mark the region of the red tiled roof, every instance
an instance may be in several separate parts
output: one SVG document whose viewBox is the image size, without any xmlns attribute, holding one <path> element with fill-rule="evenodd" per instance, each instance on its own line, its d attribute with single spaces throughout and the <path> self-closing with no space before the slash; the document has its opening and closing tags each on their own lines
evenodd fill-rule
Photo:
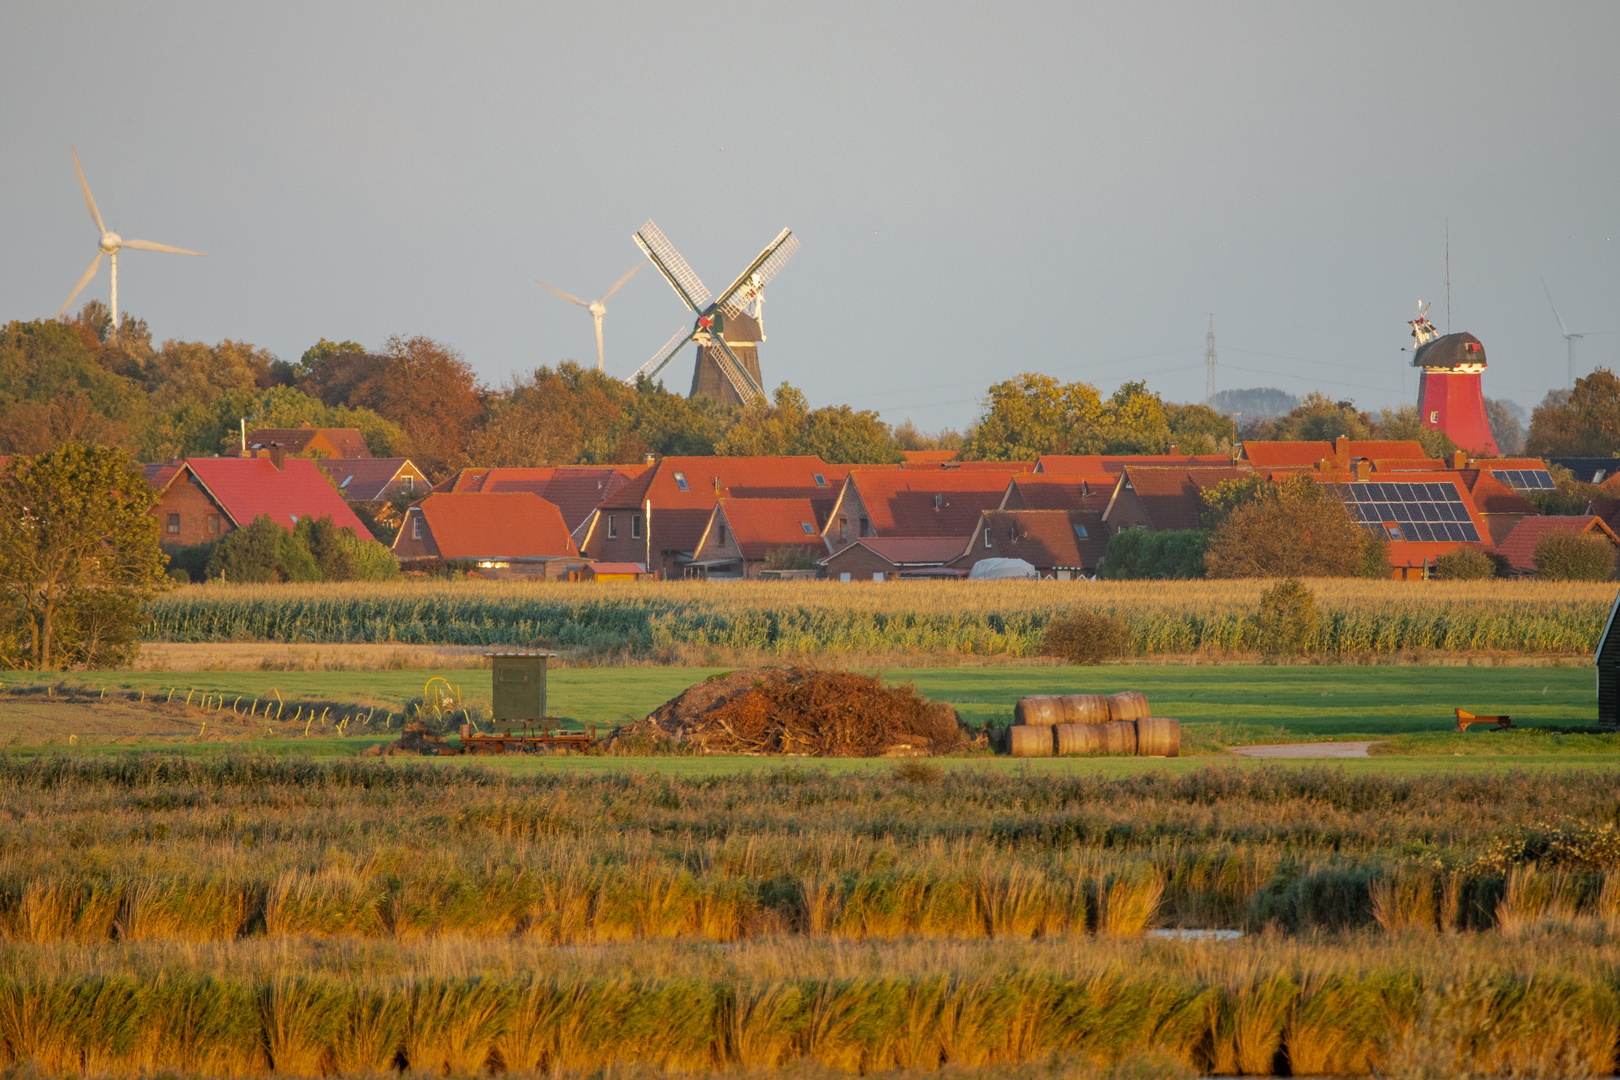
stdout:
<svg viewBox="0 0 1620 1080">
<path fill-rule="evenodd" d="M 650 498 L 655 510 L 702 508 L 707 514 L 718 498 L 814 498 L 819 493 L 835 495 L 849 469 L 828 465 L 816 456 L 749 457 L 665 457 L 630 483 L 618 489 L 604 506 L 619 508 L 639 507 Z M 818 485 L 813 478 L 820 473 L 826 483 Z M 686 482 L 682 488 L 676 475 Z"/>
<path fill-rule="evenodd" d="M 167 462 L 146 464 L 142 466 L 144 477 L 151 487 L 159 491 L 165 490 L 174 477 L 183 467 L 183 459 Z"/>
<path fill-rule="evenodd" d="M 1442 471 L 1448 469 L 1448 463 L 1440 459 L 1419 458 L 1415 459 L 1397 458 L 1372 459 L 1375 471 L 1387 472 L 1402 471 Z"/>
<path fill-rule="evenodd" d="M 717 503 L 718 516 L 722 513 L 745 559 L 763 559 L 769 552 L 782 547 L 812 547 L 824 549 L 826 543 L 818 533 L 826 510 L 820 515 L 810 499 L 747 499 L 725 498 Z"/>
<path fill-rule="evenodd" d="M 1620 498 L 1597 497 L 1589 501 L 1588 512 L 1600 518 L 1613 530 L 1617 524 L 1617 517 L 1620 517 Z"/>
<path fill-rule="evenodd" d="M 915 472 L 853 472 L 849 482 L 855 489 L 877 535 L 895 537 L 943 536 L 964 537 L 972 533 L 981 512 L 998 508 L 1014 473 L 1004 472 L 946 470 Z"/>
<path fill-rule="evenodd" d="M 1105 473 L 1098 475 L 1062 475 L 1032 474 L 1016 476 L 1010 481 L 1008 497 L 1015 488 L 1022 503 L 1021 509 L 1036 510 L 1060 510 L 1081 509 L 1101 511 L 1105 509 L 1118 483 L 1117 477 Z"/>
<path fill-rule="evenodd" d="M 1242 443 L 1242 459 L 1262 468 L 1290 468 L 1309 467 L 1324 459 L 1336 460 L 1335 444 L 1330 441 L 1249 440 Z M 1347 445 L 1349 459 L 1427 459 L 1427 454 L 1418 442 L 1410 440 L 1379 440 L 1359 441 L 1351 440 Z"/>
<path fill-rule="evenodd" d="M 1546 516 L 1524 517 L 1496 548 L 1515 571 L 1522 573 L 1534 573 L 1534 554 L 1537 547 L 1545 537 L 1557 532 L 1584 533 L 1593 530 L 1599 531 L 1613 542 L 1620 542 L 1615 533 L 1602 519 L 1595 515 L 1565 516 Z"/>
<path fill-rule="evenodd" d="M 1096 475 L 1105 474 L 1117 476 L 1129 465 L 1206 466 L 1230 465 L 1231 461 L 1227 455 L 1041 455 L 1034 471 L 1042 474 L 1065 475 Z"/>
<path fill-rule="evenodd" d="M 1453 474 L 1461 478 L 1468 490 L 1474 506 L 1480 513 L 1534 515 L 1540 513 L 1535 505 L 1491 475 L 1487 470 L 1470 468 Z"/>
<path fill-rule="evenodd" d="M 288 457 L 279 471 L 268 458 L 188 458 L 183 462 L 238 528 L 250 525 L 257 517 L 268 514 L 277 524 L 288 529 L 305 517 L 330 516 L 335 526 L 352 528 L 360 539 L 374 538 L 311 459 Z"/>
<path fill-rule="evenodd" d="M 289 455 L 303 453 L 318 434 L 338 452 L 336 456 L 344 458 L 368 458 L 372 456 L 360 431 L 353 428 L 325 428 L 301 427 L 297 428 L 259 428 L 247 432 L 247 441 L 250 452 L 257 449 L 267 449 L 272 442 L 279 443 Z"/>
<path fill-rule="evenodd" d="M 599 504 L 614 497 L 616 492 L 645 470 L 646 466 L 602 466 L 598 467 L 559 467 L 546 485 L 542 497 L 557 505 L 570 529 L 576 528 L 585 521 Z M 484 486 L 485 491 L 509 490 L 500 475 L 492 475 Z"/>
<path fill-rule="evenodd" d="M 1022 559 L 1037 568 L 1088 569 L 1095 567 L 1107 550 L 1106 530 L 1099 514 L 1094 512 L 1057 510 L 1024 510 L 1020 511 L 991 511 L 984 514 L 980 527 L 991 529 L 997 557 Z M 968 556 L 975 554 L 982 542 L 980 533 L 976 532 Z M 1085 529 L 1088 535 L 1083 541 L 1075 530 L 1077 526 Z"/>
<path fill-rule="evenodd" d="M 953 461 L 956 457 L 959 451 L 952 450 L 914 450 L 910 451 L 902 451 L 906 463 L 942 462 Z"/>
<path fill-rule="evenodd" d="M 1202 466 L 1195 468 L 1174 468 L 1155 466 L 1129 466 L 1111 507 L 1129 490 L 1139 499 L 1155 531 L 1196 529 L 1200 527 L 1204 505 L 1202 491 L 1225 481 L 1252 475 L 1252 470 L 1242 465 L 1228 465 Z"/>
<path fill-rule="evenodd" d="M 857 540 L 840 551 L 848 551 L 857 546 L 862 546 L 894 565 L 938 565 L 953 560 L 963 553 L 969 542 L 969 537 L 906 536 L 902 537 L 868 537 Z M 836 554 L 822 561 L 827 564 Z"/>
<path fill-rule="evenodd" d="M 335 482 L 344 498 L 357 501 L 369 501 L 383 498 L 385 489 L 403 472 L 415 480 L 417 488 L 425 493 L 429 488 L 426 479 L 406 457 L 381 458 L 328 459 L 317 463 Z"/>
<path fill-rule="evenodd" d="M 443 559 L 516 559 L 579 555 L 557 507 L 529 491 L 498 493 L 434 493 L 417 504 Z"/>
</svg>

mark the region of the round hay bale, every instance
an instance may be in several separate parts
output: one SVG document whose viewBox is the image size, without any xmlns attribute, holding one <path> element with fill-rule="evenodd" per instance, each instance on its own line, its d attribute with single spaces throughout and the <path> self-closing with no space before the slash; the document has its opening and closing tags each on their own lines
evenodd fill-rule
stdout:
<svg viewBox="0 0 1620 1080">
<path fill-rule="evenodd" d="M 1054 751 L 1053 727 L 1048 725 L 1017 725 L 1009 729 L 1010 754 L 1015 757 L 1039 757 L 1052 756 Z"/>
<path fill-rule="evenodd" d="M 1137 720 L 1150 715 L 1148 700 L 1143 693 L 1132 691 L 1124 691 L 1107 697 L 1109 719 L 1115 721 Z"/>
<path fill-rule="evenodd" d="M 1072 724 L 1100 724 L 1108 722 L 1111 718 L 1107 699 L 1100 695 L 1090 694 L 1075 694 L 1062 697 L 1064 717 L 1061 723 Z"/>
<path fill-rule="evenodd" d="M 1177 719 L 1145 717 L 1136 721 L 1138 748 L 1137 752 L 1141 756 L 1179 757 L 1180 725 Z"/>
<path fill-rule="evenodd" d="M 1066 724 L 1056 726 L 1054 730 L 1056 737 L 1058 755 L 1083 754 L 1098 752 L 1103 749 L 1099 732 L 1102 724 Z"/>
<path fill-rule="evenodd" d="M 1028 726 L 1051 726 L 1065 722 L 1063 705 L 1060 697 L 1048 695 L 1038 695 L 1022 697 L 1015 705 L 1015 720 L 1017 724 Z"/>
<path fill-rule="evenodd" d="M 1138 743 L 1136 723 L 1131 721 L 1116 721 L 1096 726 L 1101 750 L 1109 755 L 1136 755 Z"/>
</svg>

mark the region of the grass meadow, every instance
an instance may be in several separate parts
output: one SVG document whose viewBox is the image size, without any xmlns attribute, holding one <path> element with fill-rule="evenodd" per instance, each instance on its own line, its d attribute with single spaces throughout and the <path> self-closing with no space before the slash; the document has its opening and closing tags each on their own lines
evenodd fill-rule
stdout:
<svg viewBox="0 0 1620 1080">
<path fill-rule="evenodd" d="M 846 772 L 780 763 L 727 775 L 499 771 L 477 763 L 316 761 L 240 752 L 204 757 L 167 753 L 0 757 L 0 1064 L 40 1075 L 456 1075 L 879 1074 L 1172 1076 L 1211 1075 L 1610 1076 L 1620 1029 L 1620 838 L 1615 770 L 1590 768 L 1384 775 L 1336 768 L 1210 765 L 1109 776 L 902 762 Z M 1159 930 L 1243 930 L 1235 940 L 1184 940 Z"/>
</svg>

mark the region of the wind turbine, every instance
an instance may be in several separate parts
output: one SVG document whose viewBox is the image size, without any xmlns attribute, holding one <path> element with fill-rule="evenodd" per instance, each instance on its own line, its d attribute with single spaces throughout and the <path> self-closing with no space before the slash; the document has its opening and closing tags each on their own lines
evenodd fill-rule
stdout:
<svg viewBox="0 0 1620 1080">
<path fill-rule="evenodd" d="M 1540 275 L 1543 286 L 1556 320 L 1567 345 L 1568 380 L 1569 389 L 1573 389 L 1575 378 L 1575 342 L 1589 335 L 1620 333 L 1616 330 L 1570 332 L 1558 312 L 1552 298 L 1544 276 Z"/>
<path fill-rule="evenodd" d="M 641 262 L 615 282 L 599 299 L 587 302 L 557 289 L 537 279 L 534 282 L 567 302 L 587 309 L 593 317 L 598 354 L 598 371 L 605 371 L 603 337 L 603 319 L 606 311 L 605 302 L 646 264 Z"/>
<path fill-rule="evenodd" d="M 119 313 L 117 297 L 117 264 L 119 251 L 124 248 L 199 256 L 206 256 L 204 253 L 143 240 L 126 240 L 105 227 L 74 149 L 70 146 L 79 180 L 92 221 L 100 233 L 99 250 L 86 272 L 79 280 L 60 310 L 57 317 L 61 318 L 75 299 L 97 272 L 103 255 L 110 255 L 112 328 L 115 338 L 119 324 Z"/>
</svg>

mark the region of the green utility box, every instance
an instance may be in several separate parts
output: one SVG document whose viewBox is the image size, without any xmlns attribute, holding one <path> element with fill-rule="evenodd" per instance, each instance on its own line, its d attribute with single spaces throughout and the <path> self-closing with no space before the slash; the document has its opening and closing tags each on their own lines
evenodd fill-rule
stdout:
<svg viewBox="0 0 1620 1080">
<path fill-rule="evenodd" d="M 492 661 L 493 720 L 536 720 L 547 716 L 547 693 L 546 688 L 547 660 L 557 654 L 533 652 L 486 654 Z"/>
</svg>

